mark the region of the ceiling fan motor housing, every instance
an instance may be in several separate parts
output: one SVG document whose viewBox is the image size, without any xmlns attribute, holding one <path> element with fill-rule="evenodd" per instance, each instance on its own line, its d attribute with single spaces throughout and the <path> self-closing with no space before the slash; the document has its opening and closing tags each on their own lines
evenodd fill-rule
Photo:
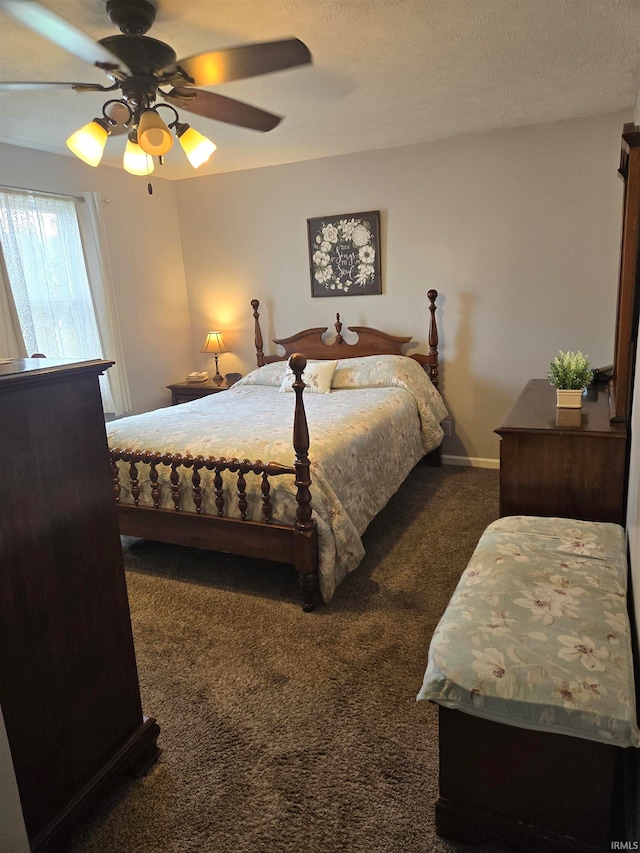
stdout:
<svg viewBox="0 0 640 853">
<path fill-rule="evenodd" d="M 110 19 L 124 34 L 139 35 L 146 33 L 155 21 L 156 9 L 154 5 L 146 0 L 107 0 L 106 9 Z"/>
<path fill-rule="evenodd" d="M 176 53 L 169 45 L 147 36 L 127 35 L 112 35 L 98 41 L 118 58 L 123 61 L 134 75 L 152 76 L 157 72 L 176 62 Z"/>
</svg>

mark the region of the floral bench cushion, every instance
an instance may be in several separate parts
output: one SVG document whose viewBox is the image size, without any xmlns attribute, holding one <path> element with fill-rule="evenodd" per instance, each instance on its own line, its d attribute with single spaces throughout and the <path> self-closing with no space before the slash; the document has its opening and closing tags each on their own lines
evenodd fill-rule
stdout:
<svg viewBox="0 0 640 853">
<path fill-rule="evenodd" d="M 626 546 L 623 528 L 615 524 L 515 515 L 497 520 L 486 529 L 432 637 L 424 683 L 417 697 L 505 724 L 580 737 L 621 746 L 640 746 L 640 732 L 637 725 L 629 619 L 626 606 L 627 576 Z"/>
</svg>

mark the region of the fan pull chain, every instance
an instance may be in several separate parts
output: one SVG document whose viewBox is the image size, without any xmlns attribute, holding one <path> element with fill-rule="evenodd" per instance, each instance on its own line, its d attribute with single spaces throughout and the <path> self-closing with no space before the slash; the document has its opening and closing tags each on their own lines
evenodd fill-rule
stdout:
<svg viewBox="0 0 640 853">
<path fill-rule="evenodd" d="M 164 156 L 160 154 L 157 158 L 158 164 L 159 166 L 163 166 L 165 161 L 164 160 Z M 153 195 L 153 188 L 151 182 L 149 182 L 147 187 L 149 195 Z"/>
</svg>

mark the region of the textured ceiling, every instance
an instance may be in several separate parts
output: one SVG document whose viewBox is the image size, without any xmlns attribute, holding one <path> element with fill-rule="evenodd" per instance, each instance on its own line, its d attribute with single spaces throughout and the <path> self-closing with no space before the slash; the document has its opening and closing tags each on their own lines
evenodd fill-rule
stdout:
<svg viewBox="0 0 640 853">
<path fill-rule="evenodd" d="M 640 0 L 189 0 L 158 0 L 156 21 L 147 35 L 171 44 L 179 58 L 210 49 L 295 36 L 307 44 L 314 58 L 313 65 L 219 86 L 216 91 L 286 117 L 276 129 L 264 134 L 231 126 L 182 112 L 181 117 L 219 144 L 210 162 L 194 173 L 177 145 L 166 157 L 160 176 L 176 179 L 416 143 L 444 137 L 633 108 L 640 78 Z M 65 154 L 65 137 L 99 113 L 106 95 L 57 90 L 46 92 L 0 92 L 0 141 Z M 0 12 L 0 80 L 108 82 L 100 72 Z M 118 33 L 105 14 L 104 0 L 47 0 L 45 5 L 97 40 Z M 124 148 L 124 135 L 109 139 L 103 162 L 119 166 Z"/>
</svg>

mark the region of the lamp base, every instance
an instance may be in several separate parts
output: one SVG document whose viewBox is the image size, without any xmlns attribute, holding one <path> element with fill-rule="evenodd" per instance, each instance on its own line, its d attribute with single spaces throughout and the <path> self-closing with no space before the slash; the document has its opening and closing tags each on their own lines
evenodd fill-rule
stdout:
<svg viewBox="0 0 640 853">
<path fill-rule="evenodd" d="M 212 377 L 212 381 L 217 384 L 223 384 L 224 380 L 223 376 L 220 374 L 218 366 L 218 354 L 214 354 L 216 369 L 216 374 Z"/>
</svg>

